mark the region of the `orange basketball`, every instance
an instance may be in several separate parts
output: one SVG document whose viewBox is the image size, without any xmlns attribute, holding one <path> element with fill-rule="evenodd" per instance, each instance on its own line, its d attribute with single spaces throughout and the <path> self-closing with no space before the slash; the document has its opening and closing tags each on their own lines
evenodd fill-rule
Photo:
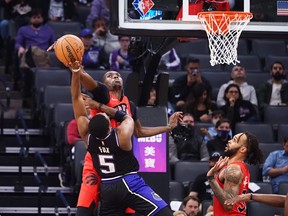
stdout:
<svg viewBox="0 0 288 216">
<path fill-rule="evenodd" d="M 55 53 L 59 61 L 60 61 L 65 65 L 66 65 L 71 62 L 72 63 L 76 61 L 82 61 L 82 59 L 84 52 L 84 45 L 81 39 L 78 37 L 74 35 L 70 34 L 66 34 L 58 39 L 55 44 L 54 47 Z"/>
</svg>

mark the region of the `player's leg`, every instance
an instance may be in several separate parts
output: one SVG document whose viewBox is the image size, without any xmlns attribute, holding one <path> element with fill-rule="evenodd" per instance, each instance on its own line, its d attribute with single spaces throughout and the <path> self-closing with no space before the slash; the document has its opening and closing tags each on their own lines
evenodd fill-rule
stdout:
<svg viewBox="0 0 288 216">
<path fill-rule="evenodd" d="M 80 192 L 78 197 L 77 210 L 77 216 L 89 215 L 93 215 L 93 212 L 95 212 L 98 206 L 99 198 L 99 187 L 101 180 L 93 165 L 92 158 L 89 152 L 87 152 L 87 153 L 84 160 L 84 164 L 82 176 L 82 182 Z"/>
<path fill-rule="evenodd" d="M 169 208 L 168 204 L 156 193 L 151 189 L 139 175 L 135 174 L 136 175 L 128 175 L 124 177 L 122 181 L 123 181 L 127 195 L 126 201 L 128 205 L 138 213 L 145 215 L 149 215 L 154 216 L 154 215 L 161 216 L 173 216 L 172 212 Z"/>
</svg>

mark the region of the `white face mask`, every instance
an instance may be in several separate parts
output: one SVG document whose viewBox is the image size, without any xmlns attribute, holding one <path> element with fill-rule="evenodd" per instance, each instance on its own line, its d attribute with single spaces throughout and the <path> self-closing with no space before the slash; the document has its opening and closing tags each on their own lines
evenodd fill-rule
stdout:
<svg viewBox="0 0 288 216">
<path fill-rule="evenodd" d="M 220 119 L 221 118 L 219 118 L 212 118 L 212 122 L 215 126 L 216 124 Z"/>
</svg>

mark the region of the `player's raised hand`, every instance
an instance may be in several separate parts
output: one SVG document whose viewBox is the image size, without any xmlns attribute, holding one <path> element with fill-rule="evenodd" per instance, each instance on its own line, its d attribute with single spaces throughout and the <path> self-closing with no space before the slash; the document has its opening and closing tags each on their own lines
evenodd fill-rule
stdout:
<svg viewBox="0 0 288 216">
<path fill-rule="evenodd" d="M 208 171 L 207 176 L 207 177 L 214 176 L 225 166 L 227 165 L 229 158 L 230 157 L 224 157 L 224 158 L 221 156 L 214 166 Z"/>
</svg>

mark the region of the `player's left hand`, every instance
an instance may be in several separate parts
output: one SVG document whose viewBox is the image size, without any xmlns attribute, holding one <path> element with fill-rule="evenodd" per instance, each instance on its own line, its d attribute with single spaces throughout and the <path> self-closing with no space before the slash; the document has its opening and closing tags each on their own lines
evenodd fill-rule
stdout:
<svg viewBox="0 0 288 216">
<path fill-rule="evenodd" d="M 230 157 L 224 157 L 224 158 L 221 156 L 214 166 L 208 171 L 207 176 L 207 177 L 210 176 L 215 176 L 223 167 L 227 165 L 229 158 Z"/>
<path fill-rule="evenodd" d="M 230 206 L 234 206 L 236 203 L 241 202 L 248 202 L 250 199 L 250 194 L 240 194 L 242 195 L 238 195 L 232 198 L 225 201 L 224 204 Z"/>
</svg>

